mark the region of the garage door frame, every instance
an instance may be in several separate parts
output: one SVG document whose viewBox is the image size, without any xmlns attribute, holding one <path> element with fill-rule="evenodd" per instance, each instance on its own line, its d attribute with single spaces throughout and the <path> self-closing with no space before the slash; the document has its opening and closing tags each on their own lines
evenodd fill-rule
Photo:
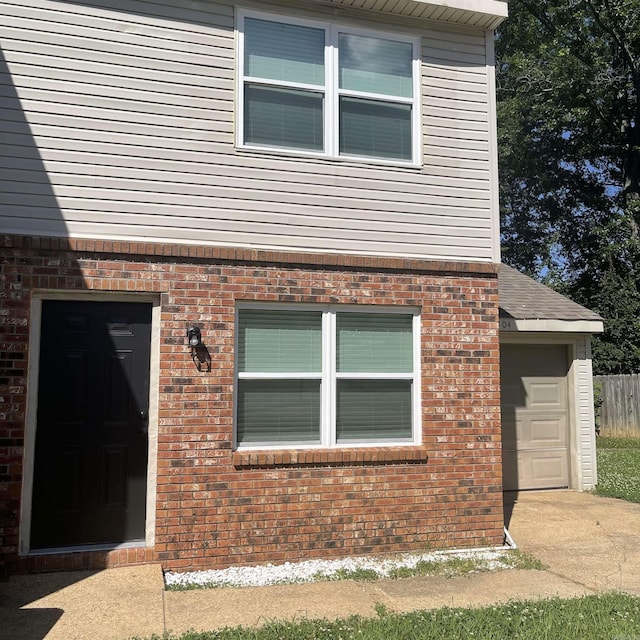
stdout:
<svg viewBox="0 0 640 640">
<path fill-rule="evenodd" d="M 577 490 L 588 490 L 594 487 L 597 482 L 597 464 L 595 454 L 595 438 L 590 340 L 590 334 L 582 333 L 531 331 L 518 331 L 514 322 L 501 320 L 500 344 L 517 344 L 530 345 L 534 344 L 559 345 L 566 345 L 568 362 L 567 384 L 568 404 L 568 472 L 569 488 Z"/>
</svg>

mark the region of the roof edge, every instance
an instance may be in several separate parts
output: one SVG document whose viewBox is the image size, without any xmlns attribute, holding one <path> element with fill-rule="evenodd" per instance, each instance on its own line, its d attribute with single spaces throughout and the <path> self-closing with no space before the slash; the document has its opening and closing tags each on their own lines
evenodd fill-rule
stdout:
<svg viewBox="0 0 640 640">
<path fill-rule="evenodd" d="M 500 332 L 544 332 L 567 333 L 587 333 L 591 334 L 604 332 L 604 325 L 603 321 L 597 320 L 569 320 L 547 319 L 518 319 L 500 316 L 499 322 Z"/>
</svg>

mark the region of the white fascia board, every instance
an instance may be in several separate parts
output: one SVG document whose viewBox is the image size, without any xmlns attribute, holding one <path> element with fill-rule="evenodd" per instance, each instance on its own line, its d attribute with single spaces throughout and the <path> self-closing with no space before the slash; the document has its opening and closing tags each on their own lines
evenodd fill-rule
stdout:
<svg viewBox="0 0 640 640">
<path fill-rule="evenodd" d="M 545 332 L 568 333 L 586 333 L 591 334 L 604 332 L 604 326 L 602 321 L 596 320 L 580 320 L 574 321 L 551 319 L 521 319 L 505 318 L 501 317 L 499 320 L 500 332 Z"/>
</svg>

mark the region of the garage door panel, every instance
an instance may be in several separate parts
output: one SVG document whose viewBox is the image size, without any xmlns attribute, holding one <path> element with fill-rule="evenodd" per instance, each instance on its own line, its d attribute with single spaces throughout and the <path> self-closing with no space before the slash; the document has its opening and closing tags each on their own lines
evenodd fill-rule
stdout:
<svg viewBox="0 0 640 640">
<path fill-rule="evenodd" d="M 565 449 L 558 450 L 530 451 L 503 450 L 504 490 L 510 490 L 539 489 L 550 488 L 567 487 L 568 463 Z"/>
<path fill-rule="evenodd" d="M 566 347 L 562 345 L 501 345 L 503 464 L 504 488 L 508 490 L 546 488 L 568 486 L 568 453 L 567 449 L 568 431 L 567 375 L 568 369 Z"/>
<path fill-rule="evenodd" d="M 527 406 L 532 409 L 545 408 L 560 408 L 564 409 L 566 406 L 566 398 L 564 393 L 565 379 L 549 380 L 543 382 L 536 379 L 530 380 L 524 379 L 524 386 L 528 393 Z"/>
<path fill-rule="evenodd" d="M 517 449 L 524 450 L 537 448 L 561 447 L 566 446 L 567 426 L 565 414 L 553 414 L 547 413 L 518 411 L 515 420 L 511 418 L 503 419 L 503 447 L 509 449 Z"/>
<path fill-rule="evenodd" d="M 522 454 L 523 464 L 523 468 L 526 474 L 522 479 L 523 486 L 528 486 L 528 488 L 542 488 L 563 487 L 567 486 L 567 480 L 568 475 L 566 450 L 562 449 L 556 451 L 534 452 L 526 452 Z"/>
<path fill-rule="evenodd" d="M 529 442 L 530 446 L 538 448 L 551 447 L 564 447 L 566 444 L 566 416 L 548 416 L 543 418 L 531 418 L 529 421 Z"/>
<path fill-rule="evenodd" d="M 501 345 L 501 361 L 504 366 L 502 370 L 504 376 L 508 379 L 511 374 L 518 379 L 521 375 L 536 377 L 565 377 L 567 372 L 566 351 L 566 345 L 514 345 Z"/>
</svg>

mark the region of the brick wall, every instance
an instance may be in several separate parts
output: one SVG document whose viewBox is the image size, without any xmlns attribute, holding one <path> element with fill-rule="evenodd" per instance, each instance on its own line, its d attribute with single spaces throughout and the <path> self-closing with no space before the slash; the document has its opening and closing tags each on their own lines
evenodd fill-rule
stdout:
<svg viewBox="0 0 640 640">
<path fill-rule="evenodd" d="M 502 541 L 502 496 L 500 450 L 499 360 L 496 273 L 492 265 L 355 257 L 284 254 L 173 245 L 5 237 L 1 269 L 0 339 L 2 343 L 0 439 L 0 545 L 10 571 L 115 565 L 159 559 L 165 568 L 180 570 L 342 555 L 447 547 L 471 547 L 498 544 Z M 39 557 L 17 560 L 18 528 L 24 445 L 30 301 L 34 291 L 152 292 L 161 304 L 156 524 L 154 549 Z M 422 446 L 278 452 L 233 452 L 233 386 L 235 305 L 238 300 L 419 306 L 422 310 Z M 199 324 L 212 361 L 211 372 L 196 369 L 186 346 L 186 327 Z"/>
</svg>

